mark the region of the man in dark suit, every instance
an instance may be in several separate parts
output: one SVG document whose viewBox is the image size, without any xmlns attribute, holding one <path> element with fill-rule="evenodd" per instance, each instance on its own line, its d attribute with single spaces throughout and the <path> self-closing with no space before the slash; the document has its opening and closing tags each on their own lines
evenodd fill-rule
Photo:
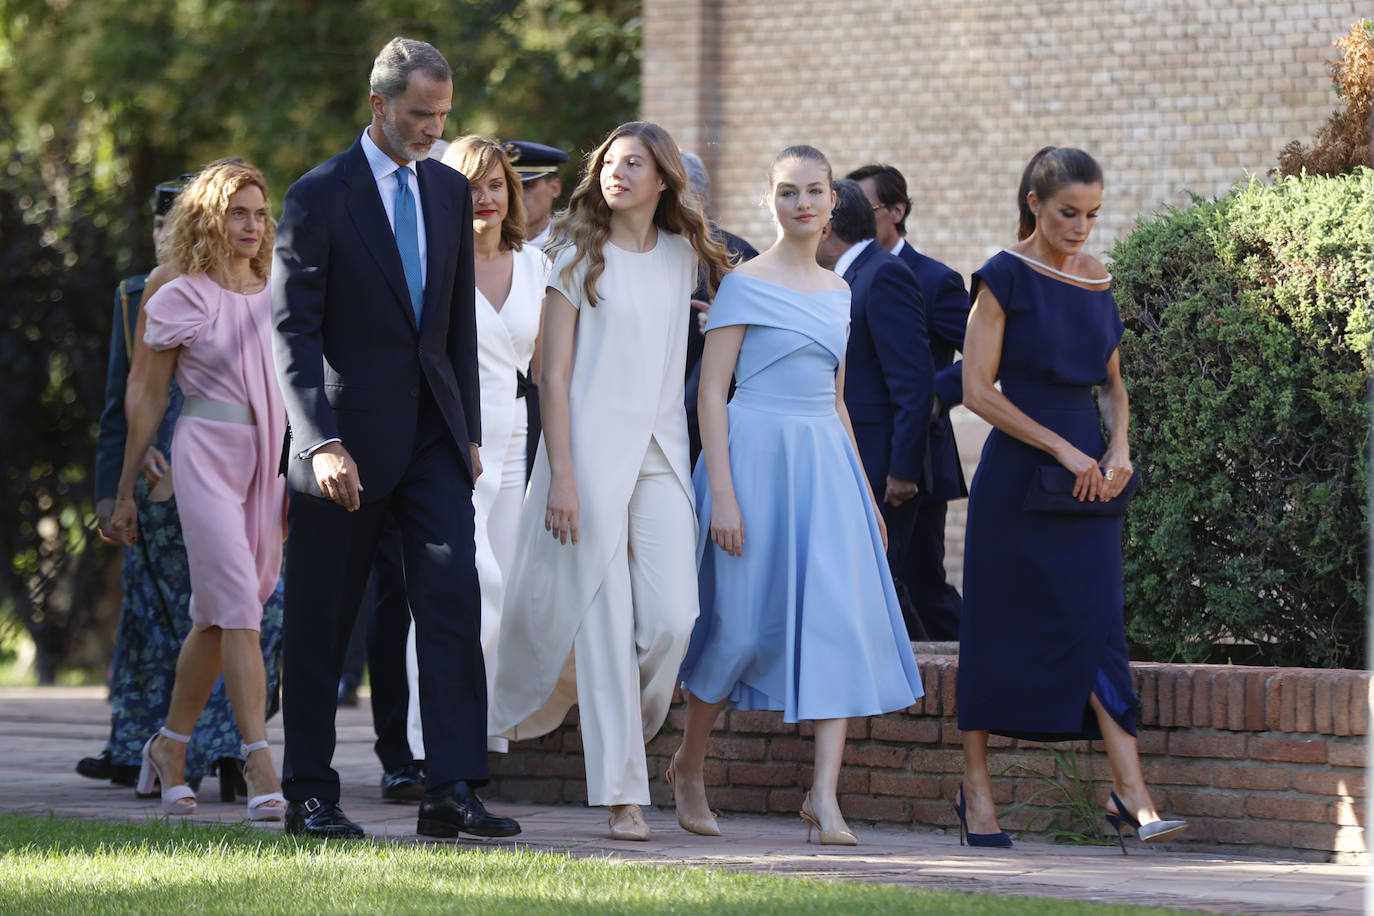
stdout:
<svg viewBox="0 0 1374 916">
<path fill-rule="evenodd" d="M 933 364 L 928 345 L 924 304 L 914 276 L 904 263 L 875 244 L 875 221 L 872 209 L 858 184 L 850 180 L 835 181 L 836 205 L 817 252 L 818 263 L 841 274 L 851 289 L 851 329 L 846 353 L 844 398 L 862 461 L 888 529 L 889 560 L 906 555 L 914 521 L 915 497 L 929 482 L 927 438 L 933 391 Z M 893 575 L 909 631 L 920 631 L 919 620 L 914 617 L 903 581 Z"/>
<path fill-rule="evenodd" d="M 321 836 L 359 836 L 363 831 L 339 809 L 339 775 L 330 767 L 335 746 L 334 706 L 345 649 L 385 521 L 399 531 L 406 595 L 418 634 L 421 706 L 428 763 L 416 832 L 431 836 L 507 836 L 520 832 L 515 821 L 488 813 L 472 789 L 486 782 L 486 706 L 471 490 L 480 469 L 479 394 L 475 337 L 472 211 L 468 182 L 456 170 L 425 160 L 451 109 L 453 76 L 443 56 L 429 44 L 396 37 L 377 56 L 370 78 L 372 122 L 350 149 L 306 173 L 287 193 L 278 229 L 272 280 L 275 359 L 292 429 L 283 459 L 290 492 L 284 658 L 286 831 Z"/>
<path fill-rule="evenodd" d="M 935 399 L 927 438 L 930 457 L 931 481 L 916 499 L 914 527 L 906 556 L 893 556 L 894 575 L 905 582 L 926 634 L 934 640 L 957 640 L 962 606 L 961 595 L 945 578 L 945 527 L 948 502 L 968 494 L 948 409 L 962 402 L 962 363 L 954 360 L 955 351 L 962 351 L 970 301 L 961 275 L 942 263 L 916 251 L 906 240 L 906 219 L 912 207 L 903 173 L 889 165 L 869 164 L 853 171 L 846 177 L 859 183 L 874 210 L 877 244 L 903 260 L 913 272 L 925 302 L 928 338 L 935 371 Z"/>
<path fill-rule="evenodd" d="M 701 450 L 701 443 L 697 407 L 700 379 L 701 360 L 704 352 L 704 327 L 710 304 L 704 266 L 699 265 L 697 289 L 692 293 L 692 309 L 690 313 L 685 371 L 684 402 L 687 417 L 691 465 L 695 465 Z M 684 149 L 681 153 L 690 189 L 699 197 L 703 212 L 709 213 L 709 176 L 699 156 Z M 720 228 L 712 221 L 710 225 L 713 233 L 725 246 L 732 264 L 738 264 L 758 256 L 758 251 L 744 239 Z"/>
</svg>

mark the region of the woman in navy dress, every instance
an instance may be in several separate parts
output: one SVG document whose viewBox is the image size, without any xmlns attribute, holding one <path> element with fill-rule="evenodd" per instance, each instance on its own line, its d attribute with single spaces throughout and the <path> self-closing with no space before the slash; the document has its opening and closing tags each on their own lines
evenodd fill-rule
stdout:
<svg viewBox="0 0 1374 916">
<path fill-rule="evenodd" d="M 850 302 L 845 281 L 816 263 L 817 246 L 836 200 L 829 163 L 819 151 L 805 146 L 784 149 L 772 166 L 770 199 L 780 236 L 774 247 L 727 276 L 709 313 L 699 392 L 699 412 L 703 449 L 694 477 L 699 524 L 698 567 L 701 610 L 681 672 L 688 713 L 684 739 L 666 775 L 674 786 L 679 824 L 689 831 L 712 836 L 720 832 L 705 797 L 703 766 L 712 725 L 721 708 L 781 710 L 785 722 L 814 721 L 815 761 L 813 784 L 800 810 L 809 832 L 819 828 L 821 843 L 854 845 L 857 841 L 844 822 L 836 795 L 849 718 L 903 709 L 923 692 L 886 560 L 886 533 L 857 453 L 842 395 Z M 739 385 L 727 409 L 726 398 L 732 375 Z"/>
<path fill-rule="evenodd" d="M 988 733 L 1039 741 L 1104 740 L 1114 779 L 1107 814 L 1113 825 L 1134 825 L 1142 839 L 1166 840 L 1186 828 L 1185 822 L 1160 820 L 1141 773 L 1135 735 L 1138 704 L 1130 672 L 1124 630 L 1120 515 L 1031 512 L 1023 506 L 1041 466 L 1066 468 L 1072 478 L 1072 497 L 1083 510 L 1118 498 L 1133 475 L 1128 439 L 1129 408 L 1117 348 L 1123 329 L 1104 265 L 1083 250 L 1099 211 L 1103 189 L 1101 167 L 1083 151 L 1045 147 L 1027 165 L 1019 189 L 1020 243 L 990 258 L 974 276 L 964 358 L 965 405 L 993 425 L 970 492 L 965 554 L 965 606 L 961 622 L 958 721 L 964 733 L 964 779 L 956 809 L 972 846 L 1011 846 L 1011 839 L 997 827 L 987 763 Z"/>
</svg>

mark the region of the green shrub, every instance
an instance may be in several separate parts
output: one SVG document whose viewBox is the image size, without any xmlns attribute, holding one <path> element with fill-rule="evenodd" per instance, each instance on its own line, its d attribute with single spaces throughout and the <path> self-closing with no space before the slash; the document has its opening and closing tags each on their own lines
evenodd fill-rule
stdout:
<svg viewBox="0 0 1374 916">
<path fill-rule="evenodd" d="M 1207 661 L 1218 643 L 1253 643 L 1256 648 L 1237 651 L 1260 663 L 1338 667 L 1362 665 L 1367 536 L 1369 414 L 1365 399 L 1371 375 L 1371 295 L 1374 291 L 1374 170 L 1364 167 L 1337 177 L 1287 177 L 1270 186 L 1255 179 L 1221 198 L 1146 219 L 1112 252 L 1116 294 L 1127 330 L 1120 349 L 1132 403 L 1132 458 L 1145 477 L 1126 524 L 1125 571 L 1128 634 L 1157 660 Z"/>
</svg>

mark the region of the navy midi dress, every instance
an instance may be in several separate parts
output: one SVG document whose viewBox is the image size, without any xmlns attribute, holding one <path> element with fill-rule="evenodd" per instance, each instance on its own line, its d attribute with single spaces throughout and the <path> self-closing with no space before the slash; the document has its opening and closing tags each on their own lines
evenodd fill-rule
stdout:
<svg viewBox="0 0 1374 916">
<path fill-rule="evenodd" d="M 961 621 L 957 721 L 961 730 L 985 730 L 1001 735 L 1047 742 L 1102 737 L 1088 698 L 1095 693 L 1116 722 L 1135 735 L 1138 704 L 1129 667 L 1123 620 L 1121 518 L 1028 512 L 1022 507 L 1037 466 L 1058 464 L 1052 455 L 994 429 L 986 442 L 970 492 L 966 533 L 964 611 Z M 1108 361 L 1118 346 L 1124 327 L 1109 289 L 1091 290 L 1039 272 L 1013 255 L 1003 251 L 989 259 L 973 277 L 972 296 L 986 283 L 1006 314 L 999 378 L 1004 395 L 1033 419 L 1060 434 L 1089 456 L 1100 458 L 1107 447 L 1092 388 L 1106 382 Z"/>
</svg>

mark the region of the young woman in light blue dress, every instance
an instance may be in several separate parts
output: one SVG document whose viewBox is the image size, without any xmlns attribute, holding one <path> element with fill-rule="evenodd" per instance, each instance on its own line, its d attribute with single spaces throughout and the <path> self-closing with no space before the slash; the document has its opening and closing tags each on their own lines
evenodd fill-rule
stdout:
<svg viewBox="0 0 1374 916">
<path fill-rule="evenodd" d="M 668 769 L 680 825 L 693 833 L 719 835 L 704 792 L 703 769 L 712 724 L 722 707 L 779 710 L 788 723 L 811 720 L 815 731 L 814 781 L 800 811 L 809 831 L 819 829 L 821 843 L 855 845 L 835 797 L 849 718 L 905 709 L 924 693 L 885 559 L 886 533 L 857 454 L 842 392 L 851 297 L 844 281 L 815 262 L 816 249 L 835 203 L 830 164 L 818 150 L 800 145 L 783 150 L 770 168 L 770 203 L 779 229 L 776 245 L 725 278 L 709 315 L 698 402 L 703 448 L 694 476 L 699 525 L 698 562 L 701 611 L 681 673 L 688 711 L 684 740 Z M 733 375 L 738 387 L 727 408 L 727 392 Z"/>
</svg>

